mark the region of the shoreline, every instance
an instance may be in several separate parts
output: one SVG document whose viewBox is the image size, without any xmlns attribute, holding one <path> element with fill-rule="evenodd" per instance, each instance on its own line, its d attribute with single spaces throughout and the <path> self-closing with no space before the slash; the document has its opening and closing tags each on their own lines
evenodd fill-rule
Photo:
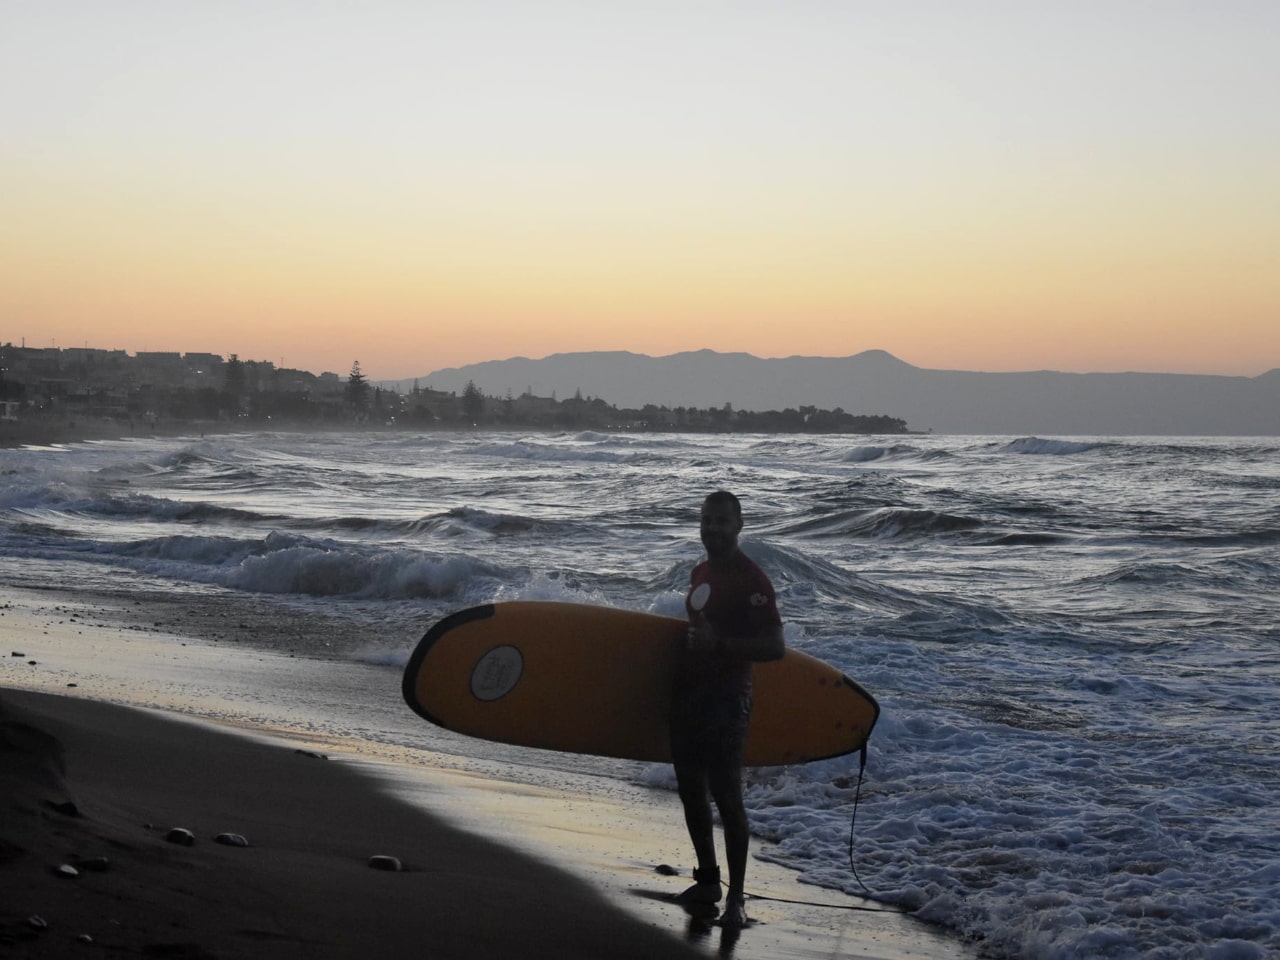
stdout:
<svg viewBox="0 0 1280 960">
<path fill-rule="evenodd" d="M 27 447 L 50 447 L 83 442 L 176 437 L 234 432 L 229 425 L 208 421 L 176 421 L 162 420 L 131 425 L 117 420 L 92 417 L 35 417 L 12 421 L 0 421 L 0 450 Z"/>
<path fill-rule="evenodd" d="M 386 435 L 430 435 L 459 432 L 476 434 L 511 432 L 553 434 L 566 432 L 595 431 L 633 435 L 664 434 L 691 435 L 742 433 L 752 435 L 773 436 L 914 437 L 935 435 L 932 430 L 908 430 L 884 433 L 848 431 L 814 432 L 690 429 L 671 428 L 660 430 L 613 427 L 590 423 L 571 425 L 517 422 L 508 423 L 494 422 L 478 426 L 461 424 L 430 427 L 394 425 L 382 426 L 354 423 L 321 423 L 310 421 L 294 421 L 238 423 L 215 421 L 161 419 L 157 421 L 132 425 L 112 419 L 89 417 L 30 417 L 15 421 L 0 421 L 0 449 L 43 448 L 86 442 L 188 437 L 199 438 L 228 434 L 279 433 L 302 433 L 306 434 L 364 432 Z"/>
<path fill-rule="evenodd" d="M 303 715 L 295 728 L 280 725 L 260 703 L 240 712 L 223 709 L 223 692 L 211 683 L 274 685 L 286 672 L 312 695 L 329 676 L 345 673 L 341 660 L 321 661 L 189 638 L 217 620 L 197 616 L 186 640 L 153 623 L 150 603 L 134 611 L 136 631 L 122 624 L 127 608 L 95 617 L 84 602 L 57 593 L 19 589 L 0 608 L 0 653 L 21 652 L 0 662 L 0 707 L 15 700 L 40 703 L 46 723 L 68 741 L 68 784 L 87 812 L 107 795 L 109 812 L 137 811 L 115 819 L 111 841 L 155 856 L 128 861 L 130 875 L 159 878 L 184 869 L 203 886 L 187 888 L 189 911 L 227 914 L 226 928 L 272 930 L 253 905 L 227 899 L 219 870 L 253 866 L 235 885 L 294 884 L 293 874 L 325 873 L 347 894 L 370 881 L 367 857 L 394 854 L 415 869 L 394 876 L 416 891 L 409 907 L 377 877 L 378 897 L 349 897 L 364 912 L 346 921 L 365 932 L 328 956 L 360 955 L 373 928 L 444 957 L 501 952 L 496 945 L 482 952 L 466 929 L 481 914 L 516 955 L 530 955 L 531 932 L 550 922 L 575 926 L 572 938 L 557 941 L 557 956 L 626 956 L 614 940 L 651 944 L 655 932 L 663 942 L 656 956 L 732 955 L 745 960 L 846 956 L 912 960 L 977 957 L 973 948 L 911 917 L 832 891 L 801 884 L 791 870 L 753 858 L 748 875 L 754 924 L 733 941 L 663 898 L 688 884 L 688 853 L 675 794 L 580 774 L 541 771 L 531 779 L 503 777 L 504 762 L 459 763 L 454 756 L 340 737 Z M 65 882 L 52 877 L 58 848 L 48 836 L 39 864 L 0 862 L 0 884 L 14 890 L 38 886 L 50 897 L 90 901 L 117 878 Z M 136 825 L 178 826 L 216 800 L 224 805 L 203 815 L 202 841 L 177 868 L 169 845 Z M 433 948 L 423 931 L 421 896 L 445 902 L 458 952 Z M 212 939 L 191 956 L 262 956 L 203 919 L 190 935 Z M 355 830 L 350 820 L 372 829 L 385 822 L 404 825 L 390 835 L 376 832 L 338 861 L 322 839 Z M 163 934 L 171 904 L 139 896 L 134 939 Z M 273 900 L 277 924 L 305 925 L 319 892 Z M 298 838 L 280 866 L 233 855 L 276 845 L 280 833 Z M 208 838 L 221 831 L 245 834 L 254 845 L 249 851 L 214 849 Z M 271 941 L 264 955 L 287 956 L 293 948 L 317 957 L 316 946 Z M 0 912 L 0 937 L 22 927 L 26 920 L 9 906 Z M 386 667 L 357 670 L 355 689 L 385 680 Z M 441 873 L 461 875 L 456 889 L 417 889 Z M 573 937 L 603 937 L 612 945 L 573 953 Z M 472 899 L 500 899 L 504 919 L 495 919 Z M 495 893 L 475 871 L 514 878 Z M 684 878 L 655 873 L 662 863 L 675 864 Z M 65 827 L 40 809 L 44 829 Z M 192 772 L 210 779 L 193 793 Z M 405 910 L 415 919 L 397 934 Z"/>
</svg>

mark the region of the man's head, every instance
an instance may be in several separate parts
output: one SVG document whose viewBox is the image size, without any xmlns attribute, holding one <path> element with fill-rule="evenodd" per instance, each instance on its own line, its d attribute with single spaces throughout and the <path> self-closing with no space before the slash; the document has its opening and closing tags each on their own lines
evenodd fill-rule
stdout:
<svg viewBox="0 0 1280 960">
<path fill-rule="evenodd" d="M 743 525 L 740 502 L 735 495 L 727 491 L 719 490 L 706 497 L 701 510 L 700 539 L 709 557 L 713 558 L 730 554 L 737 548 L 738 537 Z"/>
</svg>

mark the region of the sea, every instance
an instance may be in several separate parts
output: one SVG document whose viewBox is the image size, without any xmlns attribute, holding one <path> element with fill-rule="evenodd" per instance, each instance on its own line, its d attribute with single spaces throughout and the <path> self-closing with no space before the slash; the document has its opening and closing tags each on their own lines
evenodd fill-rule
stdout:
<svg viewBox="0 0 1280 960">
<path fill-rule="evenodd" d="M 545 598 L 680 615 L 690 566 L 700 558 L 696 523 L 702 496 L 721 487 L 740 494 L 747 522 L 741 544 L 774 581 L 789 645 L 834 664 L 875 695 L 882 707 L 860 783 L 857 756 L 749 772 L 746 793 L 757 855 L 791 868 L 806 882 L 874 899 L 973 940 L 990 957 L 1248 960 L 1280 956 L 1280 438 L 723 435 L 358 432 L 263 433 L 91 442 L 0 451 L 0 584 L 88 595 L 219 602 L 227 609 L 277 609 L 293 621 L 346 626 L 292 632 L 288 650 L 312 679 L 351 660 L 385 676 L 389 691 L 425 627 L 456 609 L 492 601 Z M 326 711 L 353 735 L 390 742 L 410 736 L 496 766 L 581 769 L 662 791 L 675 788 L 669 768 L 503 747 L 435 731 L 390 697 L 378 712 L 350 702 Z M 252 672 L 256 650 L 280 643 L 262 635 L 226 648 Z"/>
</svg>

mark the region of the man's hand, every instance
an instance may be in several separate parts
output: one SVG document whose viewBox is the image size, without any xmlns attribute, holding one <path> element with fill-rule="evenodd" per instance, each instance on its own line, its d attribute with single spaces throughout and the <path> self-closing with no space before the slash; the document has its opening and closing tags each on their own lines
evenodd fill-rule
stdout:
<svg viewBox="0 0 1280 960">
<path fill-rule="evenodd" d="M 719 640 L 714 629 L 705 616 L 699 613 L 691 623 L 688 629 L 686 641 L 686 648 L 689 652 L 708 654 L 715 652 L 719 645 Z"/>
</svg>

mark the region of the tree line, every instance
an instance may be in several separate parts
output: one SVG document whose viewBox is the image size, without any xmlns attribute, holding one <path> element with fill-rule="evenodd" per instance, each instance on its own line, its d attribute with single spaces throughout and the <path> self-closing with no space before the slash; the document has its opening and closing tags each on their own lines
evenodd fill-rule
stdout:
<svg viewBox="0 0 1280 960">
<path fill-rule="evenodd" d="M 222 381 L 193 386 L 172 383 L 94 380 L 72 385 L 59 394 L 33 403 L 24 384 L 0 377 L 5 399 L 18 401 L 28 416 L 69 418 L 78 416 L 129 422 L 183 421 L 280 427 L 447 429 L 575 429 L 688 432 L 826 433 L 908 433 L 904 420 L 884 414 L 860 415 L 808 406 L 768 411 L 735 410 L 729 405 L 706 408 L 647 404 L 639 408 L 620 408 L 599 398 L 584 398 L 579 390 L 569 399 L 535 396 L 530 389 L 520 395 L 490 396 L 470 380 L 460 393 L 417 386 L 403 394 L 373 385 L 356 360 L 345 380 L 328 375 L 328 381 L 290 371 L 287 377 L 231 354 L 220 372 Z"/>
<path fill-rule="evenodd" d="M 516 397 L 510 390 L 502 397 L 487 395 L 472 381 L 468 381 L 460 395 L 445 394 L 417 387 L 405 396 L 394 395 L 407 419 L 420 425 L 432 421 L 453 426 L 500 428 L 584 429 L 674 432 L 842 433 L 903 434 L 909 432 L 905 420 L 883 414 L 853 415 L 840 408 L 829 410 L 811 406 L 765 411 L 734 410 L 731 405 L 703 408 L 647 404 L 639 408 L 618 407 L 600 398 L 584 398 L 579 390 L 569 399 L 535 397 L 530 390 Z"/>
</svg>

